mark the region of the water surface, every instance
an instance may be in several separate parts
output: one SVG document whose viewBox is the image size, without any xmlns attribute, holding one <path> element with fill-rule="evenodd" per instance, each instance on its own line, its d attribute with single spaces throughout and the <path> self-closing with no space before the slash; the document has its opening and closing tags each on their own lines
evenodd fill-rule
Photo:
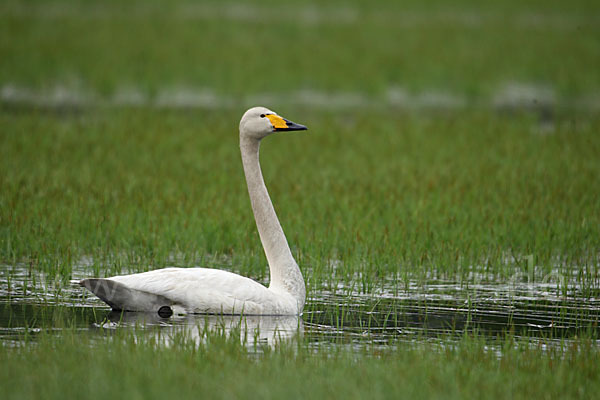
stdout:
<svg viewBox="0 0 600 400">
<path fill-rule="evenodd" d="M 480 280 L 469 285 L 441 280 L 399 282 L 390 278 L 368 294 L 354 290 L 351 282 L 331 288 L 320 288 L 310 291 L 304 314 L 300 317 L 176 315 L 166 319 L 152 313 L 118 313 L 74 283 L 49 280 L 44 275 L 31 271 L 25 266 L 6 266 L 0 266 L 0 341 L 6 344 L 18 344 L 26 338 L 33 339 L 42 332 L 60 335 L 65 328 L 101 339 L 120 329 L 135 329 L 140 334 L 156 337 L 166 343 L 179 334 L 198 341 L 204 340 L 208 331 L 238 336 L 242 342 L 250 346 L 272 345 L 280 341 L 300 341 L 309 347 L 340 346 L 362 347 L 367 346 L 389 346 L 427 341 L 444 344 L 451 343 L 465 334 L 479 334 L 492 344 L 499 343 L 507 334 L 545 346 L 562 343 L 583 335 L 599 336 L 600 300 L 576 285 L 565 286 L 556 281 L 528 282 L 522 279 L 502 283 Z M 88 269 L 84 266 L 72 272 L 75 281 L 86 276 Z"/>
</svg>

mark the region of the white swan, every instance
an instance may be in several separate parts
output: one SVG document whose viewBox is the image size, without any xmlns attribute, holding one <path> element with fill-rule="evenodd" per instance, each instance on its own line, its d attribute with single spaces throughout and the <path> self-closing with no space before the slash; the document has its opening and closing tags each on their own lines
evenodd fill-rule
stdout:
<svg viewBox="0 0 600 400">
<path fill-rule="evenodd" d="M 301 315 L 305 301 L 305 284 L 300 270 L 293 257 L 265 186 L 259 163 L 259 148 L 261 139 L 275 132 L 284 131 L 307 130 L 305 126 L 294 123 L 281 117 L 265 107 L 253 107 L 244 114 L 239 125 L 242 161 L 252 207 L 257 227 L 270 269 L 270 284 L 268 288 L 251 279 L 227 271 L 203 268 L 168 268 L 135 274 L 103 278 L 85 279 L 78 283 L 94 293 L 115 310 L 158 312 L 162 315 L 169 316 L 173 313 L 239 314 L 254 315 Z"/>
</svg>

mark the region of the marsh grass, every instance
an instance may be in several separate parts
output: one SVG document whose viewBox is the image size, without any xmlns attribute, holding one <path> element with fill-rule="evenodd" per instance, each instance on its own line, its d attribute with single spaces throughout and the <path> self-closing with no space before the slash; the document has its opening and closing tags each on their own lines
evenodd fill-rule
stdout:
<svg viewBox="0 0 600 400">
<path fill-rule="evenodd" d="M 271 137 L 263 143 L 261 155 L 266 180 L 290 243 L 312 287 L 352 281 L 358 290 L 368 292 L 388 277 L 432 279 L 441 277 L 468 281 L 475 271 L 505 280 L 517 273 L 535 281 L 555 271 L 583 286 L 590 297 L 598 288 L 599 208 L 598 119 L 590 118 L 580 125 L 565 119 L 551 136 L 532 133 L 537 123 L 527 114 L 504 119 L 489 113 L 434 115 L 354 113 L 347 116 L 303 111 L 293 117 L 315 127 L 309 133 Z M 234 112 L 193 112 L 135 109 L 106 109 L 63 115 L 53 112 L 15 113 L 5 109 L 0 116 L 2 125 L 0 240 L 0 256 L 5 263 L 24 262 L 31 268 L 69 279 L 74 265 L 85 259 L 92 272 L 108 274 L 168 266 L 210 266 L 229 269 L 263 280 L 267 279 L 264 257 L 255 230 L 240 163 Z"/>
<path fill-rule="evenodd" d="M 210 333 L 205 342 L 198 343 L 183 337 L 175 338 L 168 347 L 128 331 L 119 331 L 102 341 L 94 342 L 79 334 L 66 331 L 62 336 L 40 335 L 35 343 L 11 349 L 0 347 L 0 381 L 11 383 L 2 394 L 7 398 L 69 398 L 74 397 L 99 398 L 128 396 L 132 398 L 197 397 L 199 392 L 215 398 L 282 398 L 328 397 L 369 398 L 463 398 L 467 397 L 530 398 L 550 393 L 554 396 L 582 398 L 591 398 L 598 389 L 598 349 L 594 343 L 583 340 L 568 349 L 544 349 L 514 340 L 504 341 L 501 356 L 476 337 L 466 336 L 456 343 L 437 347 L 424 344 L 404 344 L 382 352 L 376 348 L 353 351 L 341 348 L 316 353 L 306 348 L 285 344 L 248 357 L 240 348 L 240 342 L 217 333 Z"/>
</svg>

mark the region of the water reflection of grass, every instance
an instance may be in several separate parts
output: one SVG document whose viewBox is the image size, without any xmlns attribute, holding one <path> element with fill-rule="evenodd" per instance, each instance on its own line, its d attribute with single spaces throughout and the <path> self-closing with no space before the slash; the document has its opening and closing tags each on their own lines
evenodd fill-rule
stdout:
<svg viewBox="0 0 600 400">
<path fill-rule="evenodd" d="M 245 105 L 257 94 L 263 99 L 293 91 L 295 101 L 265 104 L 311 127 L 309 133 L 270 138 L 262 148 L 263 169 L 272 197 L 314 299 L 324 287 L 332 293 L 378 293 L 378 289 L 401 291 L 410 285 L 443 278 L 468 288 L 483 282 L 521 283 L 557 282 L 553 295 L 585 302 L 597 298 L 600 239 L 600 150 L 597 94 L 600 87 L 597 7 L 591 3 L 522 4 L 511 1 L 485 5 L 467 1 L 448 5 L 379 3 L 377 7 L 358 4 L 194 4 L 182 1 L 169 8 L 157 3 L 5 2 L 0 7 L 0 90 L 0 262 L 27 267 L 3 276 L 9 288 L 39 287 L 39 270 L 50 290 L 80 274 L 107 275 L 172 265 L 225 268 L 266 282 L 267 271 L 245 191 L 237 141 L 237 123 Z M 592 326 L 589 336 L 577 329 L 562 346 L 528 345 L 505 335 L 491 347 L 477 332 L 407 345 L 401 340 L 388 347 L 316 347 L 304 342 L 248 356 L 238 342 L 218 337 L 194 346 L 182 339 L 169 348 L 153 345 L 148 336 L 119 331 L 104 340 L 68 331 L 71 320 L 30 310 L 36 326 L 67 327 L 60 338 L 37 334 L 13 349 L 0 345 L 0 382 L 7 397 L 168 396 L 172 394 L 219 397 L 289 397 L 291 393 L 327 397 L 541 397 L 548 395 L 586 398 L 597 392 L 598 352 L 593 341 L 597 327 L 596 310 L 560 308 L 560 320 L 579 328 Z M 360 326 L 405 327 L 406 309 L 383 309 L 376 315 L 315 301 L 306 308 L 308 329 L 324 320 L 334 328 L 350 322 L 358 335 Z M 440 108 L 439 113 L 422 112 L 408 104 L 415 99 L 426 109 Z M 370 99 L 386 99 L 363 110 L 361 104 Z M 325 113 L 310 101 L 328 106 Z"/>
</svg>

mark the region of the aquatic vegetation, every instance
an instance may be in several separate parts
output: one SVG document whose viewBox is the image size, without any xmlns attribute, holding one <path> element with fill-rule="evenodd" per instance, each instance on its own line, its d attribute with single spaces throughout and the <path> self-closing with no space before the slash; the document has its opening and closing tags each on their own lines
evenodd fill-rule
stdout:
<svg viewBox="0 0 600 400">
<path fill-rule="evenodd" d="M 209 341 L 200 345 L 181 336 L 170 348 L 128 333 L 119 332 L 100 342 L 70 332 L 60 337 L 45 336 L 37 344 L 8 349 L 0 346 L 0 382 L 11 382 L 5 393 L 6 398 L 41 397 L 52 398 L 125 396 L 151 398 L 170 396 L 194 398 L 203 393 L 215 398 L 254 398 L 258 394 L 263 398 L 330 396 L 350 398 L 424 398 L 435 396 L 457 399 L 474 396 L 527 399 L 546 393 L 568 397 L 593 398 L 598 389 L 599 357 L 597 345 L 584 341 L 568 349 L 546 351 L 508 340 L 500 357 L 480 340 L 466 337 L 457 344 L 436 349 L 429 345 L 404 345 L 382 352 L 377 350 L 349 351 L 341 349 L 315 353 L 306 349 L 285 345 L 248 357 L 241 351 L 239 342 L 218 334 L 212 334 Z"/>
</svg>

